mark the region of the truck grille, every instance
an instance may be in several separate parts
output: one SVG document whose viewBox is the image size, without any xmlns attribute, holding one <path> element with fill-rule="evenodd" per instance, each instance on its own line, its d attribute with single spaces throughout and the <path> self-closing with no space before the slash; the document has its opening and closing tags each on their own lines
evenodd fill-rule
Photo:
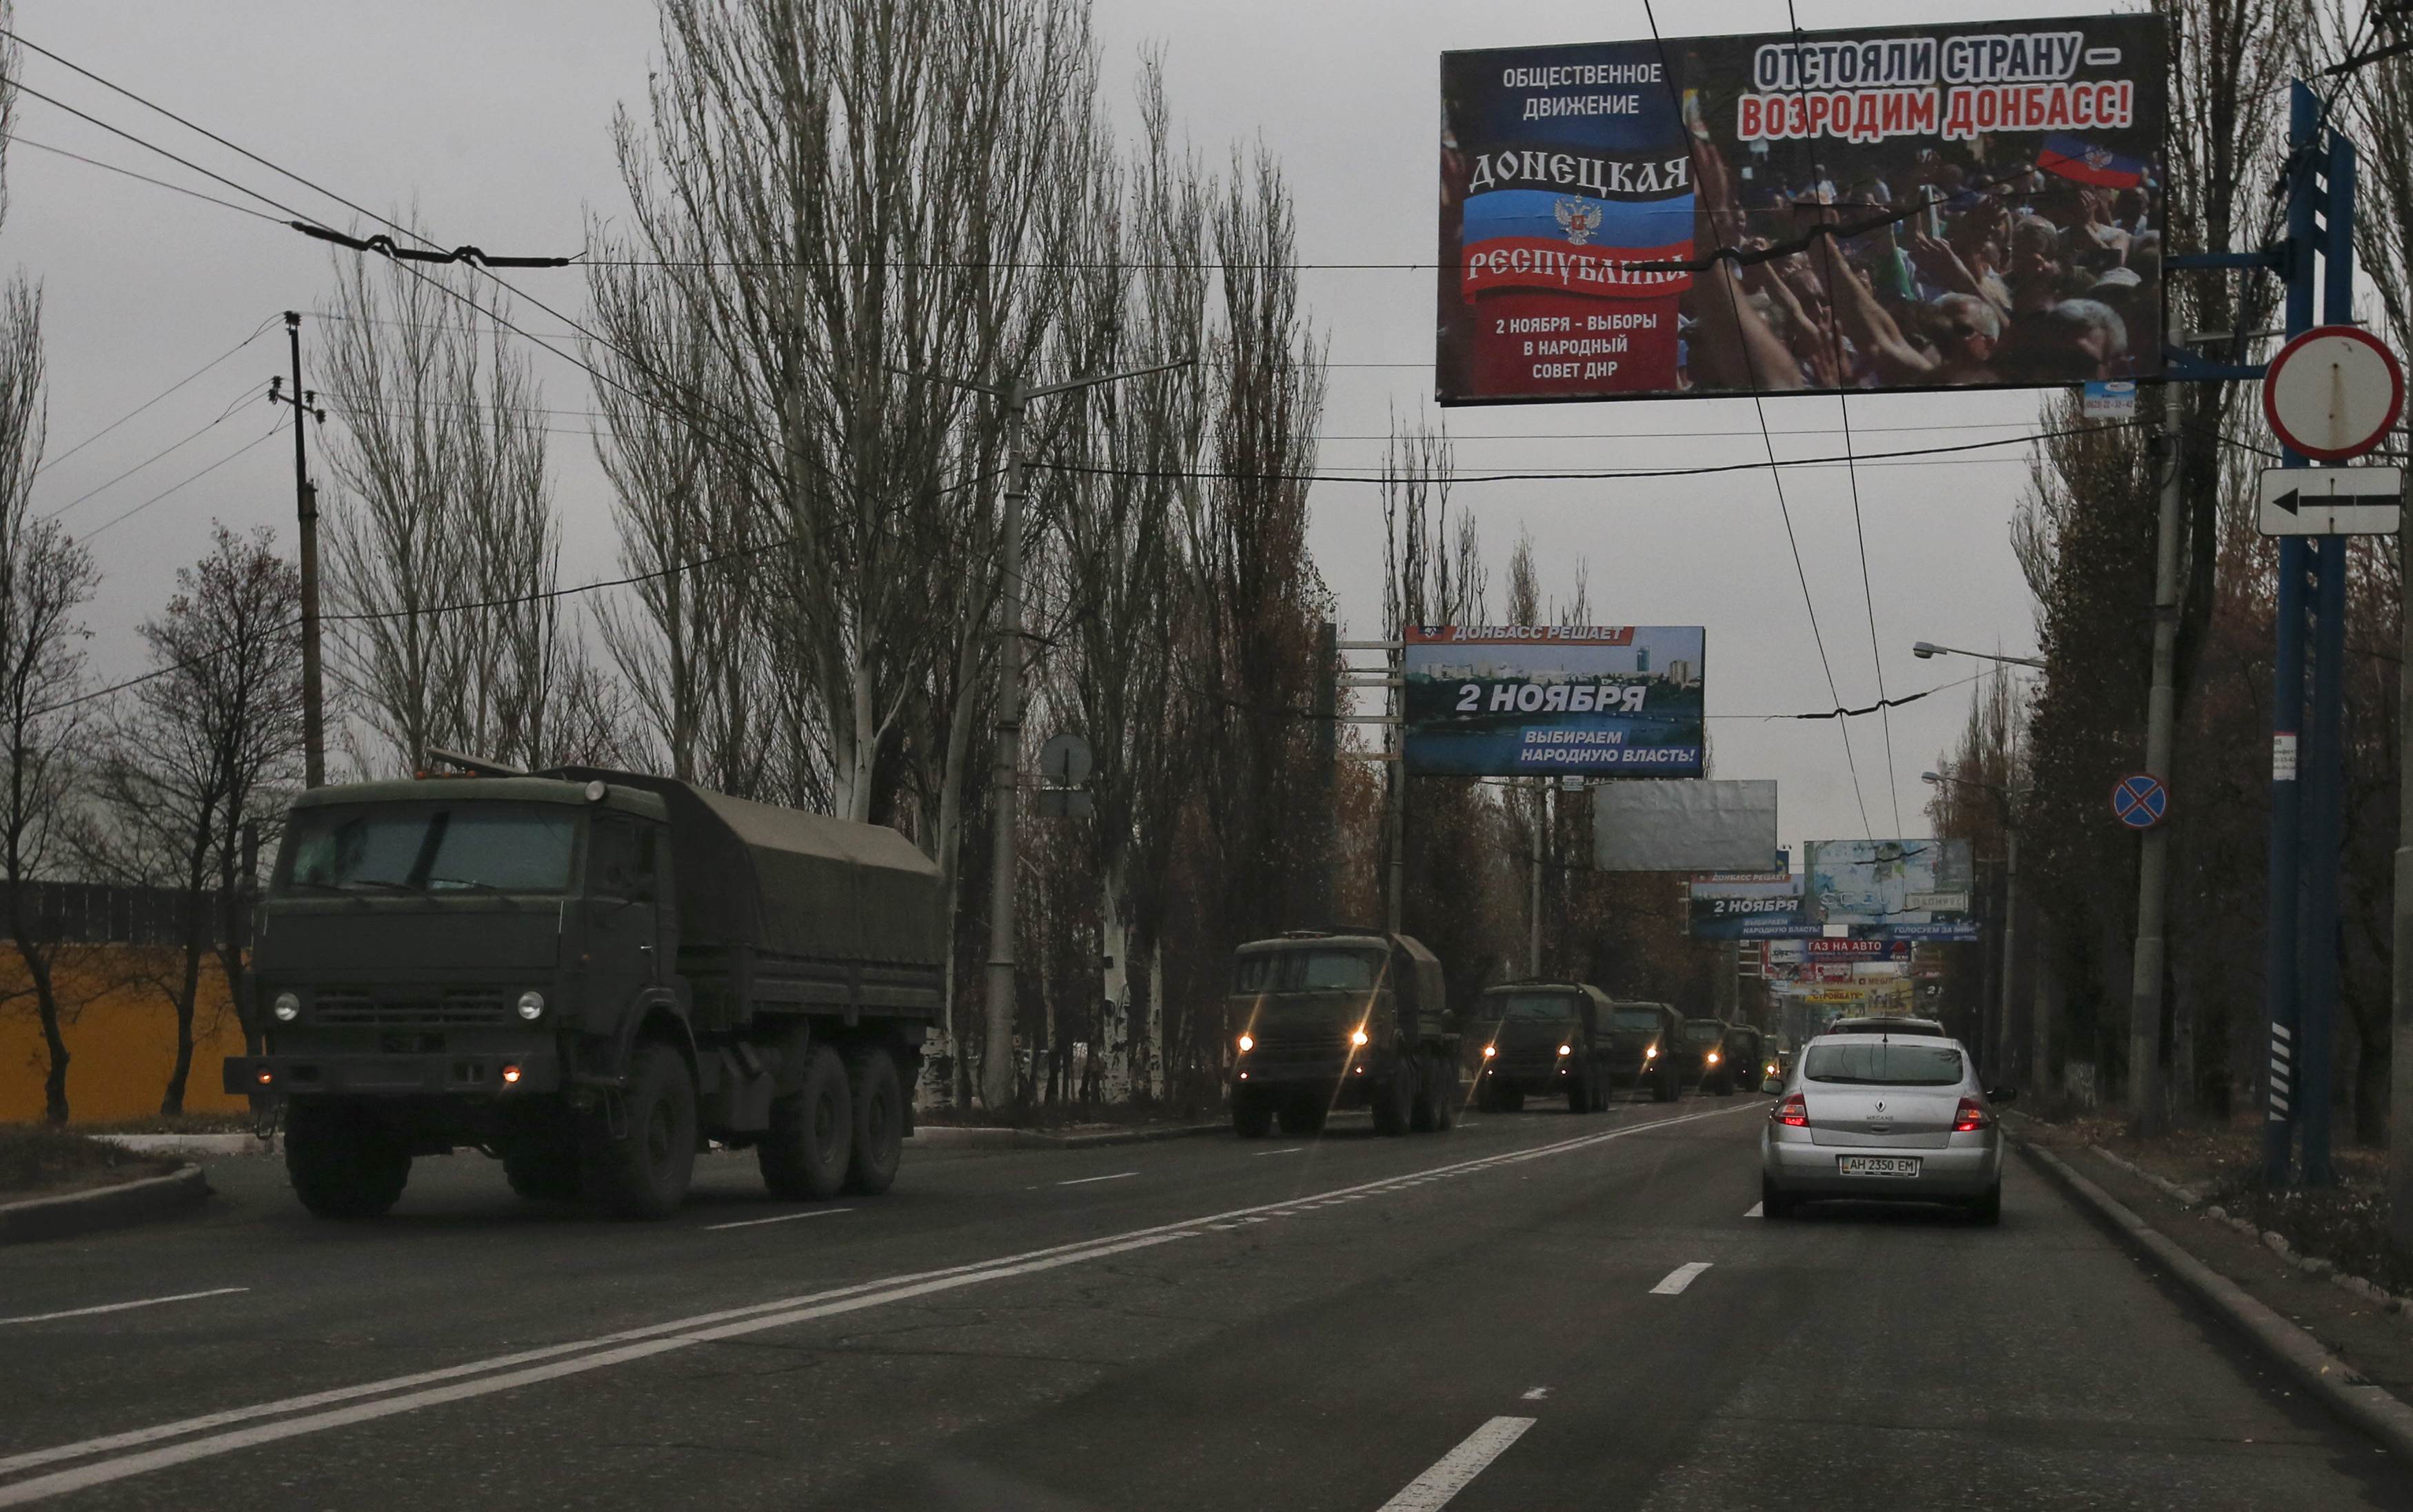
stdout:
<svg viewBox="0 0 2413 1512">
<path fill-rule="evenodd" d="M 1250 1058 L 1259 1063 L 1300 1062 L 1340 1060 L 1352 1049 L 1344 1035 L 1328 1030 L 1303 1032 L 1275 1031 L 1260 1037 Z"/>
<path fill-rule="evenodd" d="M 315 1021 L 325 1025 L 461 1027 L 503 1025 L 511 1021 L 511 1007 L 500 992 L 449 992 L 422 998 L 377 999 L 364 993 L 321 992 L 316 996 L 312 1015 Z"/>
</svg>

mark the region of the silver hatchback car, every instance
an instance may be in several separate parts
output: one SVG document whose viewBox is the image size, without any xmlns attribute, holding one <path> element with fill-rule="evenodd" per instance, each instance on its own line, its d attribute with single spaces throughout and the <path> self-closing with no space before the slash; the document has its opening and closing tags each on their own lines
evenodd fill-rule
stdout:
<svg viewBox="0 0 2413 1512">
<path fill-rule="evenodd" d="M 1770 1220 L 1790 1217 L 1804 1201 L 1827 1199 L 1940 1203 L 1962 1207 L 1983 1224 L 1999 1221 L 2003 1158 L 2002 1133 L 1990 1104 L 2015 1097 L 2011 1088 L 1983 1089 L 1966 1052 L 1957 1041 L 1936 1034 L 1874 1032 L 1819 1035 L 1801 1048 L 1784 1078 L 1762 1137 L 1762 1213 Z"/>
</svg>

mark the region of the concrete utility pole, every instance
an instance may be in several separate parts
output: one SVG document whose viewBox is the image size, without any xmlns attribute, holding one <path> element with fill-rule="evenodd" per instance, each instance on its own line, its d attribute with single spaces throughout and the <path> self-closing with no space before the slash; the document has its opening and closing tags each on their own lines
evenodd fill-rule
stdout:
<svg viewBox="0 0 2413 1512">
<path fill-rule="evenodd" d="M 2131 1128 L 2139 1135 L 2158 1132 L 2167 1119 L 2159 1065 L 2165 975 L 2168 829 L 2164 823 L 2144 829 L 2140 838 L 2137 934 L 2133 955 L 2128 1091 Z M 2169 786 L 2175 716 L 2174 662 L 2179 614 L 2178 560 L 2183 455 L 2173 414 L 2177 398 L 2166 390 L 2154 446 L 2159 477 L 2151 690 L 2149 695 L 2145 770 Z"/>
<path fill-rule="evenodd" d="M 2008 1081 L 2013 1055 L 2014 1031 L 2013 1027 L 2014 985 L 2017 976 L 2019 829 L 2013 807 L 2020 794 L 2015 790 L 2005 797 L 2006 884 L 2004 923 L 2001 931 L 2002 968 L 1998 1017 L 1993 1037 L 1991 1070 L 1996 1076 Z"/>
<path fill-rule="evenodd" d="M 1001 520 L 997 714 L 993 776 L 993 828 L 990 943 L 984 983 L 984 1037 L 981 1093 L 984 1104 L 993 1110 L 1012 1103 L 1015 1090 L 1014 1029 L 1017 995 L 1015 948 L 1019 775 L 1024 624 L 1024 434 L 1029 405 L 1034 400 L 1192 365 L 1193 358 L 1032 388 L 1017 380 L 993 385 L 933 373 L 909 372 L 905 375 L 997 397 L 1003 407 L 1006 460 Z"/>
<path fill-rule="evenodd" d="M 1336 921 L 1339 885 L 1338 836 L 1338 693 L 1340 673 L 1338 625 L 1329 620 L 1321 623 L 1317 644 L 1317 674 L 1311 702 L 1312 735 L 1318 793 L 1312 918 L 1327 923 Z"/>
<path fill-rule="evenodd" d="M 1532 861 L 1530 871 L 1528 977 L 1538 981 L 1542 977 L 1545 836 L 1547 829 L 1549 798 L 1547 778 L 1537 777 L 1532 779 L 1533 803 Z"/>
<path fill-rule="evenodd" d="M 325 784 L 325 753 L 316 490 L 308 476 L 305 421 L 314 417 L 323 421 L 323 413 L 313 409 L 315 394 L 303 389 L 298 312 L 285 312 L 291 355 L 291 394 L 281 399 L 272 382 L 271 402 L 289 402 L 294 409 L 298 559 L 300 581 L 305 786 L 313 789 Z"/>
</svg>

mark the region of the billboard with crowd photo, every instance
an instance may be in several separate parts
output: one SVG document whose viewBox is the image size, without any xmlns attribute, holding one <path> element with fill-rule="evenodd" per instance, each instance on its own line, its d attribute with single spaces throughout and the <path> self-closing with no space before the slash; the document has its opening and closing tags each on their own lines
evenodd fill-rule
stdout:
<svg viewBox="0 0 2413 1512">
<path fill-rule="evenodd" d="M 1437 395 L 1445 404 L 1831 391 L 2047 386 L 2156 376 L 2162 352 L 2163 154 L 2168 34 L 2163 21 L 2142 14 L 1491 50 L 1443 53 Z"/>
<path fill-rule="evenodd" d="M 1817 841 L 1809 844 L 1804 892 L 1813 914 L 1823 926 L 1844 926 L 1852 938 L 1890 941 L 1971 941 L 1978 938 L 1978 926 L 1973 912 L 1974 871 L 1970 843 L 1958 838 Z"/>
<path fill-rule="evenodd" d="M 1548 773 L 1625 777 L 1701 777 L 1705 751 L 1702 668 L 1705 636 L 1702 627 L 1410 627 L 1403 633 L 1404 761 L 1410 773 L 1504 776 Z M 1772 818 L 1761 848 L 1772 847 Z"/>
</svg>

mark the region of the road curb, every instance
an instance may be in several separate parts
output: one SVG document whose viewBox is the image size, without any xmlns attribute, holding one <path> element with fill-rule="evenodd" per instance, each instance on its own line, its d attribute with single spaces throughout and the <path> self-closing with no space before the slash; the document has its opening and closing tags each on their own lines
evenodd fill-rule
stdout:
<svg viewBox="0 0 2413 1512">
<path fill-rule="evenodd" d="M 229 1157 L 276 1153 L 281 1148 L 281 1138 L 274 1135 L 265 1138 L 250 1133 L 228 1133 L 220 1134 L 101 1134 L 87 1137 L 139 1152 L 197 1156 Z"/>
<path fill-rule="evenodd" d="M 212 1192 L 202 1169 L 188 1164 L 166 1175 L 65 1195 L 0 1204 L 0 1244 L 58 1238 L 170 1218 L 199 1209 Z"/>
<path fill-rule="evenodd" d="M 2014 1141 L 2023 1153 L 2096 1217 L 2161 1264 L 2166 1271 L 2299 1378 L 2308 1390 L 2405 1462 L 2413 1465 L 2413 1407 L 2369 1381 L 2302 1329 L 2212 1268 L 2050 1151 L 2022 1137 Z"/>
<path fill-rule="evenodd" d="M 1230 1125 L 1219 1122 L 1111 1130 L 1077 1134 L 1053 1134 L 1032 1130 L 979 1126 L 923 1125 L 910 1137 L 915 1144 L 985 1149 L 1080 1149 L 1126 1144 L 1146 1143 L 1201 1136 L 1223 1131 Z"/>
</svg>

